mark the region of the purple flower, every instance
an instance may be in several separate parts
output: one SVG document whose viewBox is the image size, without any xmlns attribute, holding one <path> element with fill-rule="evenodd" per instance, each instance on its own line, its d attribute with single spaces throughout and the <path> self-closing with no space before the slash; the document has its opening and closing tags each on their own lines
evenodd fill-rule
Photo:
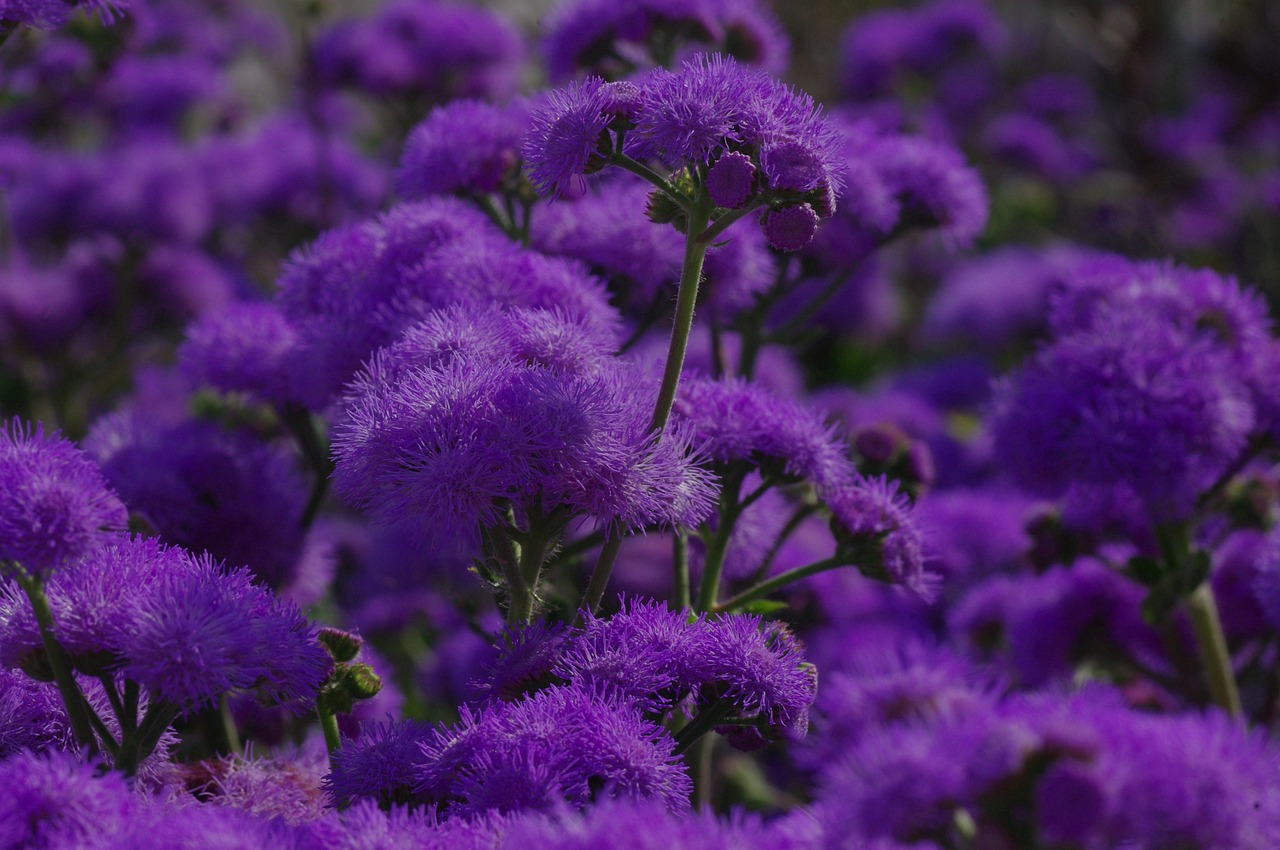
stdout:
<svg viewBox="0 0 1280 850">
<path fill-rule="evenodd" d="M 123 504 L 109 489 L 100 469 L 86 454 L 56 434 L 47 437 L 40 423 L 33 428 L 16 419 L 0 429 L 0 561 L 14 562 L 33 575 L 44 575 L 86 556 L 112 533 L 123 529 L 128 519 Z"/>
<path fill-rule="evenodd" d="M 820 488 L 832 486 L 846 479 L 852 470 L 843 442 L 819 415 L 797 402 L 779 397 L 761 387 L 742 380 L 718 380 L 695 378 L 682 382 L 673 414 L 675 421 L 687 424 L 697 449 L 712 461 L 723 464 L 745 461 L 785 476 L 805 480 Z"/>
<path fill-rule="evenodd" d="M 598 796 L 649 799 L 661 802 L 671 812 L 687 810 L 691 783 L 673 749 L 675 743 L 663 729 L 643 718 L 637 709 L 584 688 L 550 687 L 516 703 L 492 703 L 477 714 L 465 710 L 457 726 L 436 728 L 422 745 L 417 773 L 419 793 L 460 815 L 478 815 L 490 811 L 554 808 L 566 802 L 579 807 Z"/>
<path fill-rule="evenodd" d="M 611 85 L 596 77 L 591 77 L 582 82 L 548 92 L 540 103 L 535 106 L 521 149 L 531 182 L 544 195 L 560 195 L 572 179 L 599 171 L 614 143 L 607 130 L 614 118 L 609 111 L 612 102 Z"/>
<path fill-rule="evenodd" d="M 232 689 L 251 689 L 275 703 L 310 703 L 329 670 L 331 662 L 316 640 L 314 627 L 290 604 L 274 599 L 268 590 L 253 583 L 247 569 L 224 572 L 207 558 L 195 561 L 185 574 L 162 574 L 139 601 L 127 633 L 117 636 L 117 650 L 126 660 L 122 672 L 159 698 L 182 707 L 203 706 Z"/>
<path fill-rule="evenodd" d="M 575 0 L 560 4 L 547 24 L 542 50 L 552 80 L 563 81 L 583 71 L 616 80 L 630 71 L 662 63 L 672 51 L 685 52 L 693 46 L 728 53 L 738 60 L 780 74 L 787 63 L 788 44 L 777 19 L 756 0 L 625 0 L 621 2 L 602 2 L 598 0 Z"/>
<path fill-rule="evenodd" d="M 930 342 L 956 342 L 996 349 L 1031 338 L 1044 330 L 1050 299 L 1079 266 L 1095 258 L 1093 252 L 1063 244 L 1043 251 L 1012 245 L 962 262 L 950 271 L 926 309 L 922 330 L 923 337 Z"/>
<path fill-rule="evenodd" d="M 582 633 L 574 637 L 562 651 L 555 665 L 556 675 L 582 686 L 611 691 L 645 710 L 661 716 L 687 695 L 698 682 L 691 667 L 704 649 L 704 626 L 700 620 L 691 620 L 687 611 L 670 611 L 663 603 L 633 599 L 624 603 L 622 610 L 606 618 L 590 616 Z"/>
<path fill-rule="evenodd" d="M 322 749 L 314 748 L 265 757 L 251 753 L 235 753 L 184 765 L 170 763 L 164 779 L 171 794 L 190 795 L 204 805 L 232 808 L 264 818 L 278 818 L 291 826 L 316 820 L 324 816 L 326 800 L 320 783 L 328 764 Z"/>
<path fill-rule="evenodd" d="M 407 720 L 391 723 L 376 722 L 364 725 L 358 738 L 346 740 L 342 748 L 332 753 L 332 769 L 323 781 L 323 787 L 335 805 L 344 806 L 360 799 L 376 800 L 383 805 L 412 802 L 414 798 L 412 789 L 415 782 L 415 773 L 420 757 L 417 746 L 428 740 L 431 733 L 430 727 L 421 722 Z"/>
<path fill-rule="evenodd" d="M 75 753 L 48 751 L 40 755 L 22 752 L 0 762 L 0 783 L 7 791 L 0 798 L 0 847 L 18 849 L 85 845 L 97 835 L 117 831 L 141 806 L 121 773 L 102 771 L 99 765 L 82 762 Z"/>
<path fill-rule="evenodd" d="M 385 4 L 371 19 L 341 21 L 316 40 L 315 62 L 322 80 L 329 84 L 353 84 L 373 95 L 416 96 L 436 103 L 460 97 L 504 99 L 515 90 L 525 52 L 519 33 L 507 19 L 492 11 L 459 3 L 394 0 Z"/>
<path fill-rule="evenodd" d="M 717 206 L 732 209 L 743 208 L 755 191 L 756 168 L 750 157 L 740 152 L 732 151 L 719 158 L 707 173 L 706 186 L 712 200 Z"/>
<path fill-rule="evenodd" d="M 0 669 L 0 760 L 10 758 L 24 751 L 41 752 L 48 749 L 63 750 L 75 750 L 76 743 L 57 689 L 53 684 L 35 681 L 21 671 Z"/>
<path fill-rule="evenodd" d="M 205 704 L 231 689 L 252 689 L 280 703 L 310 699 L 328 671 L 328 657 L 315 641 L 313 629 L 294 607 L 273 598 L 268 590 L 254 583 L 245 569 L 225 573 L 206 556 L 200 559 L 184 551 L 139 538 L 122 538 L 75 567 L 54 575 L 46 590 L 58 629 L 58 638 L 76 667 L 91 676 L 118 669 L 158 697 L 185 708 Z M 4 662 L 38 667 L 42 644 L 33 618 L 11 587 L 0 598 L 0 623 L 4 636 Z"/>
<path fill-rule="evenodd" d="M 1088 329 L 1063 336 L 1037 354 L 999 390 L 993 427 L 997 458 L 1015 480 L 1034 494 L 1055 497 L 1074 485 L 1095 490 L 1122 487 L 1132 491 L 1157 520 L 1185 517 L 1198 497 L 1242 450 L 1256 420 L 1249 391 L 1230 355 L 1204 334 L 1172 325 L 1146 310 L 1115 310 L 1099 315 Z"/>
<path fill-rule="evenodd" d="M 734 143 L 746 145 L 758 144 L 766 121 L 765 112 L 779 104 L 771 102 L 788 92 L 763 72 L 749 69 L 719 55 L 703 55 L 674 72 L 659 70 L 642 79 L 642 107 L 636 119 L 635 136 L 643 140 L 643 150 L 675 170 L 690 164 L 710 164 L 714 155 Z"/>
<path fill-rule="evenodd" d="M 678 281 L 683 247 L 681 236 L 672 228 L 655 226 L 645 218 L 645 209 L 652 187 L 643 181 L 628 179 L 601 180 L 592 191 L 571 201 L 566 199 L 539 209 L 533 219 L 532 245 L 541 252 L 580 260 L 610 280 L 611 286 L 632 310 L 646 310 L 661 294 Z"/>
<path fill-rule="evenodd" d="M 267 585 L 276 589 L 287 585 L 297 572 L 305 537 L 301 521 L 308 489 L 292 453 L 280 445 L 263 442 L 246 430 L 226 430 L 215 423 L 189 419 L 167 424 L 151 410 L 120 410 L 95 422 L 85 443 L 131 510 L 145 518 L 166 542 L 210 554 L 238 565 L 247 565 Z"/>
<path fill-rule="evenodd" d="M 256 302 L 235 302 L 220 311 L 207 314 L 187 329 L 187 338 L 178 351 L 179 364 L 184 376 L 194 386 L 207 386 L 225 392 L 246 392 L 264 400 L 282 402 L 291 400 L 291 380 L 287 367 L 297 345 L 297 331 L 276 305 Z"/>
<path fill-rule="evenodd" d="M 864 479 L 858 477 L 828 491 L 823 498 L 832 515 L 831 527 L 837 542 L 837 555 L 846 558 L 867 576 L 903 585 L 924 596 L 933 594 L 935 577 L 924 570 L 923 544 L 910 507 L 905 497 L 899 493 L 897 483 L 884 478 Z"/>
<path fill-rule="evenodd" d="M 415 199 L 434 194 L 461 193 L 490 193 L 499 191 L 505 181 L 517 171 L 520 160 L 520 144 L 528 123 L 529 105 L 520 99 L 500 108 L 480 101 L 459 100 L 437 108 L 409 134 L 397 175 L 397 190 L 405 199 Z"/>
<path fill-rule="evenodd" d="M 699 703 L 705 706 L 716 700 L 729 701 L 738 717 L 759 719 L 763 727 L 760 731 L 770 735 L 783 734 L 793 737 L 803 736 L 808 729 L 808 712 L 817 692 L 817 669 L 805 662 L 802 645 L 783 623 L 766 621 L 755 615 L 733 614 L 706 621 L 695 657 L 688 662 L 699 685 Z"/>
<path fill-rule="evenodd" d="M 1008 37 L 1003 25 L 988 6 L 978 0 L 935 0 L 925 5 L 911 10 L 885 9 L 859 17 L 849 27 L 843 39 L 841 81 L 846 94 L 857 99 L 866 99 L 891 93 L 900 76 L 912 71 L 931 76 L 954 64 L 970 51 L 986 56 L 998 56 L 1006 49 Z"/>
<path fill-rule="evenodd" d="M 769 246 L 783 252 L 798 251 L 809 243 L 817 229 L 818 216 L 808 204 L 769 209 L 761 221 Z"/>
</svg>

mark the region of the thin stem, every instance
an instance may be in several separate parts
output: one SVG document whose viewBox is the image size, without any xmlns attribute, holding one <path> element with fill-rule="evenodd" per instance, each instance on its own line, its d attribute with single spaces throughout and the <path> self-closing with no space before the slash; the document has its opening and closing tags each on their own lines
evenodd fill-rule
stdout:
<svg viewBox="0 0 1280 850">
<path fill-rule="evenodd" d="M 1242 717 L 1242 708 L 1231 660 L 1211 586 L 1207 580 L 1187 597 L 1186 601 L 1204 668 L 1205 674 L 1213 701 L 1235 718 Z"/>
<path fill-rule="evenodd" d="M 73 674 L 69 658 L 54 636 L 55 626 L 51 609 L 40 580 L 28 574 L 18 565 L 17 579 L 31 603 L 49 664 L 64 704 L 77 743 L 91 754 L 96 753 L 96 742 L 88 715 L 89 708 Z"/>
<path fill-rule="evenodd" d="M 717 613 L 731 610 L 763 597 L 774 591 L 794 582 L 812 575 L 846 565 L 845 559 L 831 557 L 805 566 L 788 570 L 754 586 L 709 609 Z"/>
<path fill-rule="evenodd" d="M 683 754 L 701 737 L 728 718 L 733 712 L 734 708 L 733 703 L 726 699 L 718 699 L 705 707 L 687 724 L 674 736 L 676 745 L 674 750 L 675 754 Z"/>
<path fill-rule="evenodd" d="M 120 745 L 110 730 L 94 710 L 90 707 L 88 711 L 88 715 L 91 725 L 96 731 L 101 744 L 112 758 L 113 762 L 119 757 Z"/>
<path fill-rule="evenodd" d="M 223 743 L 228 753 L 239 754 L 242 750 L 241 742 L 231 709 L 228 695 L 224 693 L 219 700 L 218 713 L 220 720 L 220 728 L 223 739 Z"/>
<path fill-rule="evenodd" d="M 674 321 L 663 376 L 650 427 L 655 432 L 664 429 L 673 406 L 693 323 L 694 313 L 707 245 L 698 241 L 694 235 L 704 229 L 710 213 L 711 205 L 709 198 L 704 195 L 689 213 L 689 223 Z"/>
<path fill-rule="evenodd" d="M 642 178 L 664 192 L 673 201 L 688 213 L 693 214 L 695 202 L 677 189 L 665 178 L 642 163 L 621 152 L 615 152 L 610 159 L 611 163 Z M 697 228 L 690 228 L 691 233 L 701 232 L 707 226 L 704 220 Z"/>
<path fill-rule="evenodd" d="M 731 469 L 725 473 L 721 491 L 715 532 L 707 542 L 703 566 L 703 572 L 696 607 L 698 611 L 710 611 L 715 605 L 719 593 L 725 558 L 733 528 L 742 509 L 738 496 L 746 469 Z"/>
<path fill-rule="evenodd" d="M 1237 458 L 1198 498 L 1196 502 L 1197 509 L 1202 508 L 1220 493 L 1230 482 L 1252 460 L 1271 442 L 1269 436 L 1261 435 L 1254 438 L 1245 448 Z"/>
<path fill-rule="evenodd" d="M 140 687 L 136 682 L 126 678 L 123 691 L 124 713 L 120 718 L 122 733 L 122 738 L 136 730 L 138 721 L 137 717 L 140 697 Z"/>
<path fill-rule="evenodd" d="M 123 727 L 123 717 L 125 710 L 123 703 L 113 680 L 108 675 L 102 675 L 98 677 L 112 710 Z"/>
<path fill-rule="evenodd" d="M 606 536 L 605 540 L 574 622 L 575 627 L 582 625 L 584 611 L 593 614 L 597 611 L 605 593 L 623 538 L 622 528 L 614 526 Z"/>
<path fill-rule="evenodd" d="M 752 576 L 752 581 L 759 581 L 769 570 L 785 542 L 799 527 L 803 522 L 817 510 L 816 505 L 806 504 L 797 509 L 788 520 L 771 546 L 761 563 Z"/>
<path fill-rule="evenodd" d="M 674 604 L 681 610 L 691 607 L 691 592 L 689 562 L 689 544 L 687 532 L 683 529 L 678 528 L 673 536 L 673 584 L 672 599 Z"/>
<path fill-rule="evenodd" d="M 693 804 L 700 810 L 707 811 L 711 810 L 714 800 L 713 788 L 714 770 L 714 749 L 716 741 L 714 737 L 705 736 L 699 739 L 692 754 L 692 763 L 690 771 L 694 784 Z"/>
<path fill-rule="evenodd" d="M 152 754 L 160 739 L 181 711 L 178 706 L 163 702 L 156 702 L 149 707 L 147 713 L 133 734 L 123 735 L 119 754 L 115 767 L 131 777 L 142 762 Z"/>
<path fill-rule="evenodd" d="M 700 243 L 710 245 L 715 239 L 736 222 L 759 209 L 759 204 L 755 203 L 739 210 L 735 210 L 724 214 L 697 236 L 695 240 Z"/>
</svg>

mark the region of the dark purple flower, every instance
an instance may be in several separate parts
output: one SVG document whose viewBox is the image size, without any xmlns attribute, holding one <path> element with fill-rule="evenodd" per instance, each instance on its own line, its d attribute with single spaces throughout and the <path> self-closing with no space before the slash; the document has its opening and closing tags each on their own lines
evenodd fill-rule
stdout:
<svg viewBox="0 0 1280 850">
<path fill-rule="evenodd" d="M 459 97 L 503 99 L 515 91 L 525 50 L 519 33 L 509 21 L 496 12 L 460 3 L 394 0 L 385 4 L 370 18 L 341 21 L 315 40 L 315 62 L 321 78 L 329 84 L 352 84 L 374 95 L 417 96 L 432 102 L 443 102 Z"/>
<path fill-rule="evenodd" d="M 678 281 L 683 248 L 681 236 L 672 228 L 655 226 L 644 217 L 651 186 L 639 180 L 619 179 L 600 182 L 592 191 L 571 201 L 566 199 L 539 209 L 533 219 L 532 245 L 541 252 L 580 260 L 611 281 L 612 288 L 620 293 L 632 310 L 647 310 L 659 295 Z"/>
<path fill-rule="evenodd" d="M 771 735 L 803 736 L 808 728 L 808 712 L 817 692 L 817 669 L 805 661 L 802 645 L 785 625 L 776 621 L 768 622 L 755 615 L 737 614 L 707 620 L 699 636 L 697 654 L 687 662 L 699 687 L 699 703 L 704 706 L 714 701 L 728 701 L 738 717 L 759 719 L 763 725 L 761 731 Z"/>
<path fill-rule="evenodd" d="M 720 158 L 708 171 L 706 182 L 707 189 L 713 202 L 718 206 L 730 209 L 736 209 L 744 207 L 755 190 L 756 168 L 750 157 L 740 152 L 731 151 Z"/>
<path fill-rule="evenodd" d="M 376 722 L 363 726 L 359 738 L 345 741 L 344 746 L 333 754 L 331 770 L 322 783 L 335 805 L 347 805 L 359 799 L 375 800 L 383 804 L 411 802 L 414 798 L 412 789 L 415 783 L 415 772 L 420 759 L 418 745 L 428 740 L 432 730 L 426 723 L 408 720 L 388 723 Z"/>
<path fill-rule="evenodd" d="M 817 229 L 818 216 L 808 204 L 803 204 L 767 210 L 762 219 L 764 232 L 770 246 L 783 252 L 798 251 L 809 243 Z"/>
<path fill-rule="evenodd" d="M 684 54 L 695 47 L 727 53 L 740 61 L 779 74 L 786 67 L 788 44 L 777 19 L 756 0 L 625 0 L 621 3 L 598 0 L 576 0 L 560 4 L 546 25 L 547 35 L 542 42 L 542 51 L 552 80 L 562 81 L 582 72 L 613 78 L 669 60 L 670 53 Z"/>
<path fill-rule="evenodd" d="M 100 468 L 83 452 L 57 434 L 46 436 L 40 423 L 33 428 L 16 419 L 0 428 L 0 561 L 14 562 L 33 575 L 46 575 L 89 554 L 112 533 L 123 530 L 128 518 L 120 500 L 109 489 Z"/>
<path fill-rule="evenodd" d="M 263 441 L 246 430 L 228 430 L 213 422 L 190 419 L 167 424 L 151 410 L 120 410 L 95 422 L 86 441 L 87 450 L 95 456 L 131 511 L 143 516 L 166 542 L 209 553 L 218 559 L 249 567 L 267 585 L 276 589 L 287 585 L 296 573 L 306 537 L 301 522 L 308 489 L 293 453 L 281 445 Z"/>
<path fill-rule="evenodd" d="M 41 752 L 47 749 L 72 750 L 77 746 L 56 686 L 50 683 L 36 681 L 18 670 L 0 669 L 0 759 L 8 759 L 24 751 Z"/>
<path fill-rule="evenodd" d="M 782 475 L 806 480 L 820 488 L 832 486 L 846 479 L 852 470 L 843 442 L 821 416 L 798 402 L 779 397 L 759 386 L 742 380 L 718 380 L 694 378 L 682 382 L 673 413 L 675 421 L 687 423 L 696 446 L 710 460 L 722 464 L 746 461 Z"/>
</svg>

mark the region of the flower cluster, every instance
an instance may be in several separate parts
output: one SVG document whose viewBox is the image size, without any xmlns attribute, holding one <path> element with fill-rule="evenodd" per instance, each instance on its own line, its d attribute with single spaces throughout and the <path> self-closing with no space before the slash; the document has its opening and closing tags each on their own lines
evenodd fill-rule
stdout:
<svg viewBox="0 0 1280 850">
<path fill-rule="evenodd" d="M 1152 2 L 1104 12 L 1081 0 L 1003 8 L 984 0 L 937 0 L 856 15 L 833 4 L 764 4 L 757 0 L 559 0 L 538 24 L 460 0 L 385 0 L 348 9 L 174 0 L 0 0 L 0 847 L 804 850 L 1173 850 L 1279 847 L 1280 347 L 1271 318 L 1280 187 L 1276 20 L 1242 3 L 1207 18 Z"/>
</svg>

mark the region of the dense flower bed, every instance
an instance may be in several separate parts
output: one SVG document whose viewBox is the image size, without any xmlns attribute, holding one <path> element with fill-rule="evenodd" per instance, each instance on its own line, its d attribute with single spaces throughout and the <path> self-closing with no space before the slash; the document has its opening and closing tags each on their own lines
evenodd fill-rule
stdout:
<svg viewBox="0 0 1280 850">
<path fill-rule="evenodd" d="M 1280 845 L 1280 530 L 1280 350 L 1269 313 L 1280 277 L 1280 21 L 1242 3 L 1208 20 L 1163 4 L 1024 4 L 953 0 L 873 10 L 846 22 L 823 105 L 789 80 L 789 27 L 758 0 L 563 0 L 531 33 L 482 5 L 396 0 L 348 19 L 312 4 L 261 6 L 243 0 L 0 0 L 0 848 L 844 848 L 848 850 L 1273 850 Z"/>
</svg>

